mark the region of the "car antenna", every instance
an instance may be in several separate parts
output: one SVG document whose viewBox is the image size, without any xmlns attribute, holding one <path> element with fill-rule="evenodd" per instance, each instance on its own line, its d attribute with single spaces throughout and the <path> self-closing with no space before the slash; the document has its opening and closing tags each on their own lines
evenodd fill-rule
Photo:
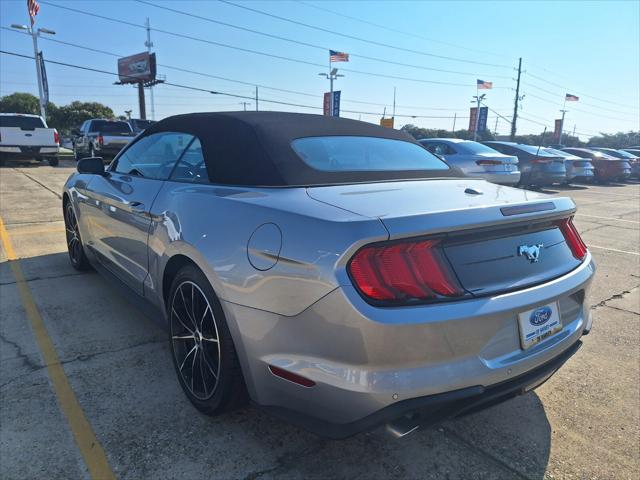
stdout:
<svg viewBox="0 0 640 480">
<path fill-rule="evenodd" d="M 545 126 L 542 136 L 542 138 L 540 143 L 544 143 L 544 139 L 546 134 L 547 127 Z M 541 144 L 538 145 L 538 149 L 536 155 L 537 156 L 538 156 L 540 148 L 541 148 Z"/>
</svg>

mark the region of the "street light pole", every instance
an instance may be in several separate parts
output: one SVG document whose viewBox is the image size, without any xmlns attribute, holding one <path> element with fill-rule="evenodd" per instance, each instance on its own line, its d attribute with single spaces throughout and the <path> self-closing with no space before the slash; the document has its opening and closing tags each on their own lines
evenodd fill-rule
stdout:
<svg viewBox="0 0 640 480">
<path fill-rule="evenodd" d="M 329 111 L 331 117 L 334 113 L 333 108 L 333 84 L 334 80 L 340 77 L 344 77 L 344 75 L 338 74 L 338 68 L 331 68 L 331 62 L 330 64 L 330 71 L 328 74 L 324 73 L 318 73 L 318 75 L 323 76 L 328 79 L 329 79 L 330 83 L 330 102 Z"/>
<path fill-rule="evenodd" d="M 11 27 L 20 30 L 26 30 L 31 35 L 33 43 L 34 53 L 34 57 L 36 68 L 39 97 L 40 114 L 46 122 L 46 103 L 44 97 L 44 88 L 39 55 L 38 44 L 37 39 L 41 33 L 45 33 L 55 35 L 54 31 L 42 28 L 35 30 L 34 27 L 29 27 L 24 25 L 12 24 Z"/>
<path fill-rule="evenodd" d="M 149 54 L 151 54 L 151 49 L 154 45 L 151 39 L 151 32 L 150 21 L 147 16 L 145 27 L 146 25 L 147 39 L 145 42 L 145 46 L 146 46 Z M 155 115 L 154 94 L 153 87 L 151 84 L 149 87 L 150 98 L 151 110 L 151 119 L 155 121 Z"/>
</svg>

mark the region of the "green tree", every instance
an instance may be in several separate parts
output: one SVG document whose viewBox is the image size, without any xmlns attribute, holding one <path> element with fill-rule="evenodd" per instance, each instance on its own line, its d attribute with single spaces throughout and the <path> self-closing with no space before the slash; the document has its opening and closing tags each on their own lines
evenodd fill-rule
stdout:
<svg viewBox="0 0 640 480">
<path fill-rule="evenodd" d="M 415 139 L 432 138 L 456 138 L 468 140 L 473 140 L 473 132 L 466 130 L 460 130 L 453 132 L 449 130 L 439 129 L 429 129 L 423 128 L 410 124 L 406 124 L 400 129 L 403 131 L 412 135 Z M 492 140 L 495 138 L 489 130 L 486 130 L 478 132 L 478 141 L 485 141 Z"/>
<path fill-rule="evenodd" d="M 0 113 L 11 113 L 40 114 L 39 98 L 29 93 L 16 92 L 0 98 Z"/>
<path fill-rule="evenodd" d="M 617 149 L 640 145 L 640 132 L 629 131 L 628 133 L 620 132 L 613 134 L 602 133 L 598 136 L 592 137 L 588 140 L 587 146 L 593 146 L 609 148 L 615 148 Z"/>
<path fill-rule="evenodd" d="M 114 118 L 114 111 L 109 107 L 97 102 L 85 102 L 75 101 L 70 104 L 58 107 L 52 110 L 49 121 L 51 126 L 56 128 L 61 132 L 66 135 L 74 128 L 78 128 L 84 121 L 94 118 L 101 118 L 110 119 Z"/>
</svg>

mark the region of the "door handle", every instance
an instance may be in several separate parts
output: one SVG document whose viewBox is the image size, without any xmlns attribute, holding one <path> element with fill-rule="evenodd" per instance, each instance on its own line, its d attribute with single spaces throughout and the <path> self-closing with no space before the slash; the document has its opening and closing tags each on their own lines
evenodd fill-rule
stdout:
<svg viewBox="0 0 640 480">
<path fill-rule="evenodd" d="M 133 213 L 144 214 L 148 214 L 143 203 L 137 201 L 129 202 L 130 210 Z"/>
</svg>

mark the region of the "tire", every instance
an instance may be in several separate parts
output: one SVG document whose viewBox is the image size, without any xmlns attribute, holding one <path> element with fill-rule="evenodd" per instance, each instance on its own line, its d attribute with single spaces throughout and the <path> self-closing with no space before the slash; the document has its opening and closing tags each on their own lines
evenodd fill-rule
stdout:
<svg viewBox="0 0 640 480">
<path fill-rule="evenodd" d="M 59 158 L 57 157 L 49 157 L 48 160 L 49 165 L 53 167 L 55 167 L 59 165 Z"/>
<path fill-rule="evenodd" d="M 85 254 L 80 235 L 77 219 L 70 200 L 64 204 L 64 218 L 68 252 L 70 261 L 74 269 L 81 271 L 85 271 L 90 270 L 91 266 Z"/>
<path fill-rule="evenodd" d="M 246 390 L 240 366 L 229 329 L 220 303 L 213 289 L 203 273 L 193 265 L 188 265 L 179 270 L 172 283 L 167 303 L 168 332 L 172 359 L 180 385 L 191 403 L 201 412 L 210 416 L 216 416 L 231 410 L 243 404 L 246 399 Z M 198 318 L 202 319 L 198 327 Z"/>
</svg>

